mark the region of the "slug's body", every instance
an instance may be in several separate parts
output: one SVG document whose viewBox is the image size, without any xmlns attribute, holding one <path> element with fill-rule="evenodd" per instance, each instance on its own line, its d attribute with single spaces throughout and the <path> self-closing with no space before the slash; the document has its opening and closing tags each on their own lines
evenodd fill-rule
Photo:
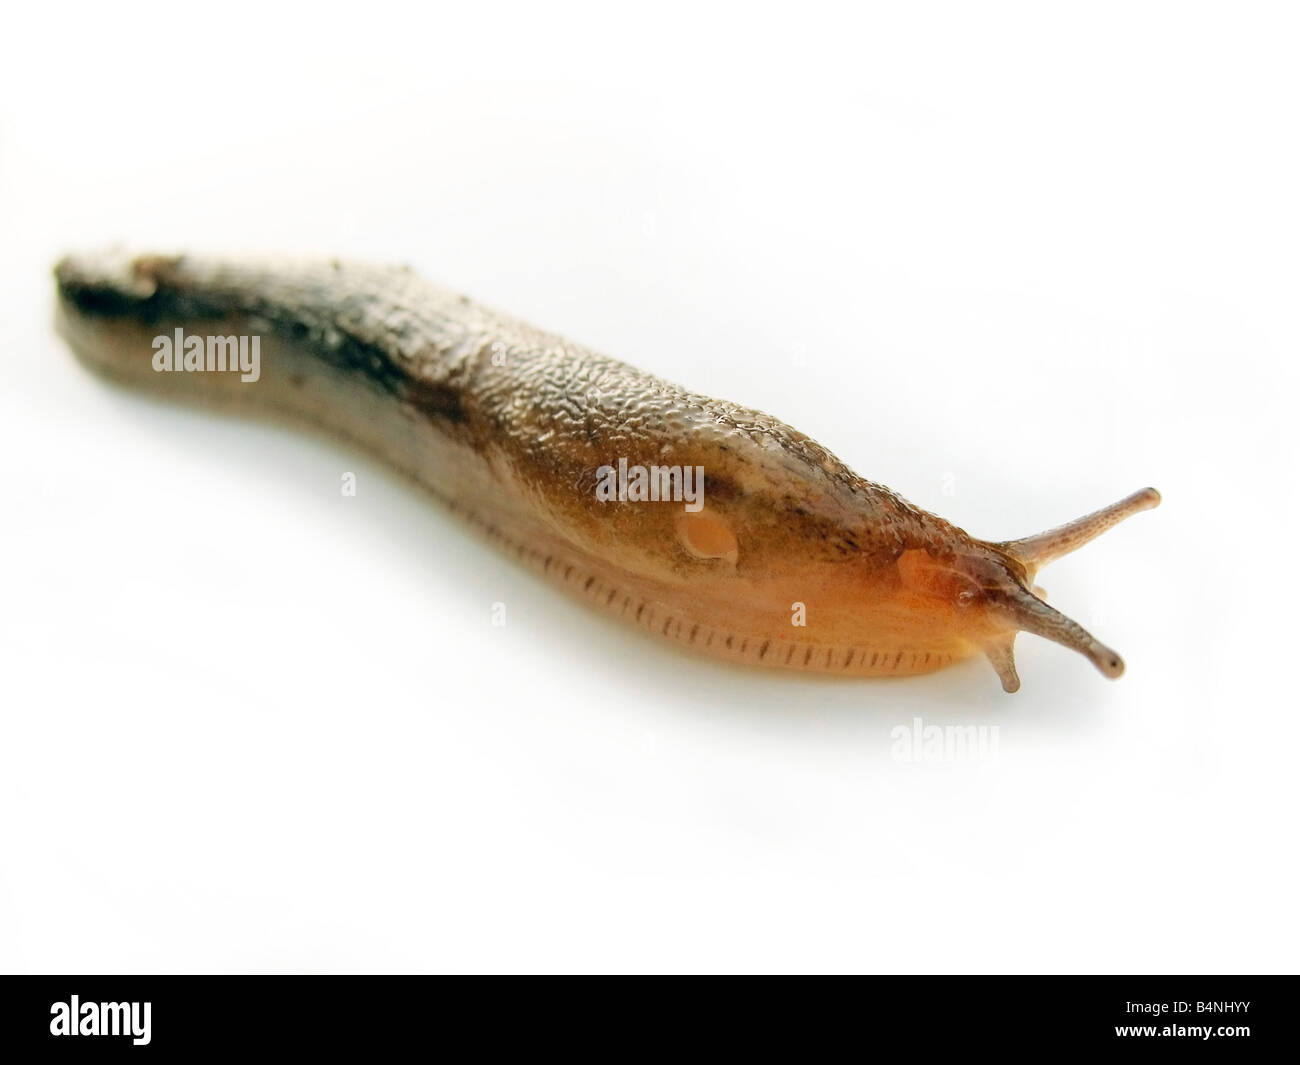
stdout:
<svg viewBox="0 0 1300 1065">
<path fill-rule="evenodd" d="M 377 452 L 482 527 L 489 535 L 601 609 L 697 650 L 739 662 L 856 675 L 903 675 L 932 671 L 977 652 L 987 653 L 1008 691 L 1018 688 L 1011 647 L 1017 631 L 1031 631 L 1080 651 L 1110 677 L 1123 671 L 1119 657 L 1033 594 L 1035 569 L 1160 498 L 1151 488 L 1057 531 L 1006 544 L 983 542 L 855 474 L 809 438 L 761 412 L 695 395 L 422 281 L 409 271 L 317 262 L 246 262 L 111 255 L 65 259 L 57 268 L 61 329 L 80 357 L 104 373 L 154 391 L 226 405 L 258 406 L 324 425 Z M 258 380 L 220 369 L 164 372 L 156 368 L 159 336 L 261 337 Z M 692 510 L 677 500 L 609 499 L 601 483 L 622 460 L 629 467 L 703 470 L 702 507 Z"/>
</svg>

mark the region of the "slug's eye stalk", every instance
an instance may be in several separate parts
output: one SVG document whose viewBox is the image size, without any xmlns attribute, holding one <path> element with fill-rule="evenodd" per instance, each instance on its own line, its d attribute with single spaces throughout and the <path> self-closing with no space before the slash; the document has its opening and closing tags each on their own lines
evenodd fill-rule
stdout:
<svg viewBox="0 0 1300 1065">
<path fill-rule="evenodd" d="M 1040 567 L 1076 550 L 1133 514 L 1158 506 L 1161 501 L 1159 492 L 1149 487 L 1132 494 L 1116 503 L 1068 523 L 1031 537 L 993 545 L 1021 563 L 1031 575 Z"/>
<path fill-rule="evenodd" d="M 1098 641 L 1079 625 L 1025 589 L 1019 589 L 1007 596 L 997 609 L 1016 629 L 1038 635 L 1083 654 L 1106 676 L 1117 679 L 1124 671 L 1124 662 L 1117 653 Z M 997 658 L 986 648 L 986 653 L 1006 685 L 1006 678 Z M 1011 646 L 1008 640 L 1004 649 L 999 648 L 999 654 L 1011 661 Z"/>
<path fill-rule="evenodd" d="M 1106 677 L 1117 678 L 1124 672 L 1124 662 L 1119 654 L 1096 639 L 1081 626 L 1050 606 L 1026 586 L 1041 566 L 1075 550 L 1131 515 L 1157 506 L 1162 498 L 1154 488 L 1145 488 L 1110 506 L 1046 532 L 1019 540 L 988 545 L 1024 570 L 1026 581 L 1005 581 L 989 598 L 988 607 L 991 613 L 1011 626 L 1012 631 L 985 643 L 984 650 L 1008 692 L 1019 688 L 1013 657 L 1013 643 L 1017 631 L 1030 632 L 1077 651 L 1087 657 Z"/>
</svg>

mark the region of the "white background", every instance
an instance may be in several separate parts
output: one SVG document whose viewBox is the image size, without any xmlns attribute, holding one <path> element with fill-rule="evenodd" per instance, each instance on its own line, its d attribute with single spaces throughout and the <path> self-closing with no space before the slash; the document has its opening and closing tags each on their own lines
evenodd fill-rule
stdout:
<svg viewBox="0 0 1300 1065">
<path fill-rule="evenodd" d="M 1285 4 L 748 6 L 356 5 L 307 17 L 261 3 L 208 10 L 107 4 L 8 13 L 0 89 L 3 334 L 0 655 L 0 968 L 27 971 L 788 970 L 1233 972 L 1296 969 L 1295 395 L 1300 271 L 1297 27 Z M 346 445 L 156 403 L 88 375 L 51 332 L 52 264 L 61 252 L 117 242 L 152 250 L 308 252 L 411 264 L 426 276 L 689 387 L 767 410 L 816 437 L 861 473 L 988 539 L 1031 534 L 1153 483 L 1166 501 L 1043 574 L 1052 599 L 1127 657 L 1128 675 L 1111 683 L 1079 656 L 1027 636 L 1018 641 L 1022 692 L 1005 696 L 984 660 L 909 681 L 828 682 L 697 661 L 569 602 Z M 893 757 L 891 728 L 921 723 L 997 727 L 997 757 L 916 762 Z M 360 478 L 355 500 L 339 493 L 347 470 Z"/>
</svg>

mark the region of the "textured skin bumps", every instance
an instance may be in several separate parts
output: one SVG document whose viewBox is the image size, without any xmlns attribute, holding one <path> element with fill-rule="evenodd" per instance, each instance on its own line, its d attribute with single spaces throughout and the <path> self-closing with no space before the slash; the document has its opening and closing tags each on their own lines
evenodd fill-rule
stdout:
<svg viewBox="0 0 1300 1065">
<path fill-rule="evenodd" d="M 635 507 L 621 517 L 595 501 L 596 469 L 623 456 L 631 463 L 703 466 L 707 499 L 735 522 L 742 566 L 777 565 L 791 542 L 828 560 L 847 558 L 876 567 L 890 566 L 908 547 L 939 545 L 961 532 L 879 485 L 858 476 L 812 439 L 765 413 L 691 392 L 422 280 L 410 270 L 316 261 L 231 262 L 187 257 L 105 257 L 61 262 L 57 273 L 64 297 L 90 311 L 105 307 L 104 290 L 119 294 L 111 309 L 150 322 L 247 317 L 254 329 L 263 321 L 276 333 L 308 345 L 322 361 L 333 363 L 427 416 L 439 429 L 508 467 L 520 489 L 535 494 L 549 511 L 633 526 L 644 519 Z"/>
</svg>

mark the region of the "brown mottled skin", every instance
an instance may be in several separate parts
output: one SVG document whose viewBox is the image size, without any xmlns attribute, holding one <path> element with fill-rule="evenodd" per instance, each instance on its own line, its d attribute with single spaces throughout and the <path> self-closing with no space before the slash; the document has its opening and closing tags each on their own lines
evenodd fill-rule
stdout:
<svg viewBox="0 0 1300 1065">
<path fill-rule="evenodd" d="M 856 474 L 810 438 L 766 414 L 695 394 L 423 281 L 410 271 L 323 261 L 228 260 L 112 254 L 64 259 L 57 268 L 61 328 L 81 358 L 104 373 L 156 391 L 226 405 L 258 405 L 326 426 L 372 448 L 482 526 L 489 534 L 593 603 L 691 647 L 733 660 L 855 674 L 923 673 L 983 649 L 1009 682 L 991 646 L 1006 654 L 1022 619 L 1007 614 L 1030 589 L 1034 566 L 1002 545 L 986 544 Z M 247 334 L 263 336 L 262 380 L 241 384 L 233 374 L 153 372 L 151 338 L 180 326 L 189 334 Z M 704 511 L 692 518 L 680 502 L 603 502 L 596 496 L 597 470 L 622 458 L 630 465 L 697 466 L 704 469 Z M 704 529 L 735 548 L 704 558 L 688 529 Z M 796 604 L 802 604 L 807 625 L 792 625 Z"/>
</svg>

